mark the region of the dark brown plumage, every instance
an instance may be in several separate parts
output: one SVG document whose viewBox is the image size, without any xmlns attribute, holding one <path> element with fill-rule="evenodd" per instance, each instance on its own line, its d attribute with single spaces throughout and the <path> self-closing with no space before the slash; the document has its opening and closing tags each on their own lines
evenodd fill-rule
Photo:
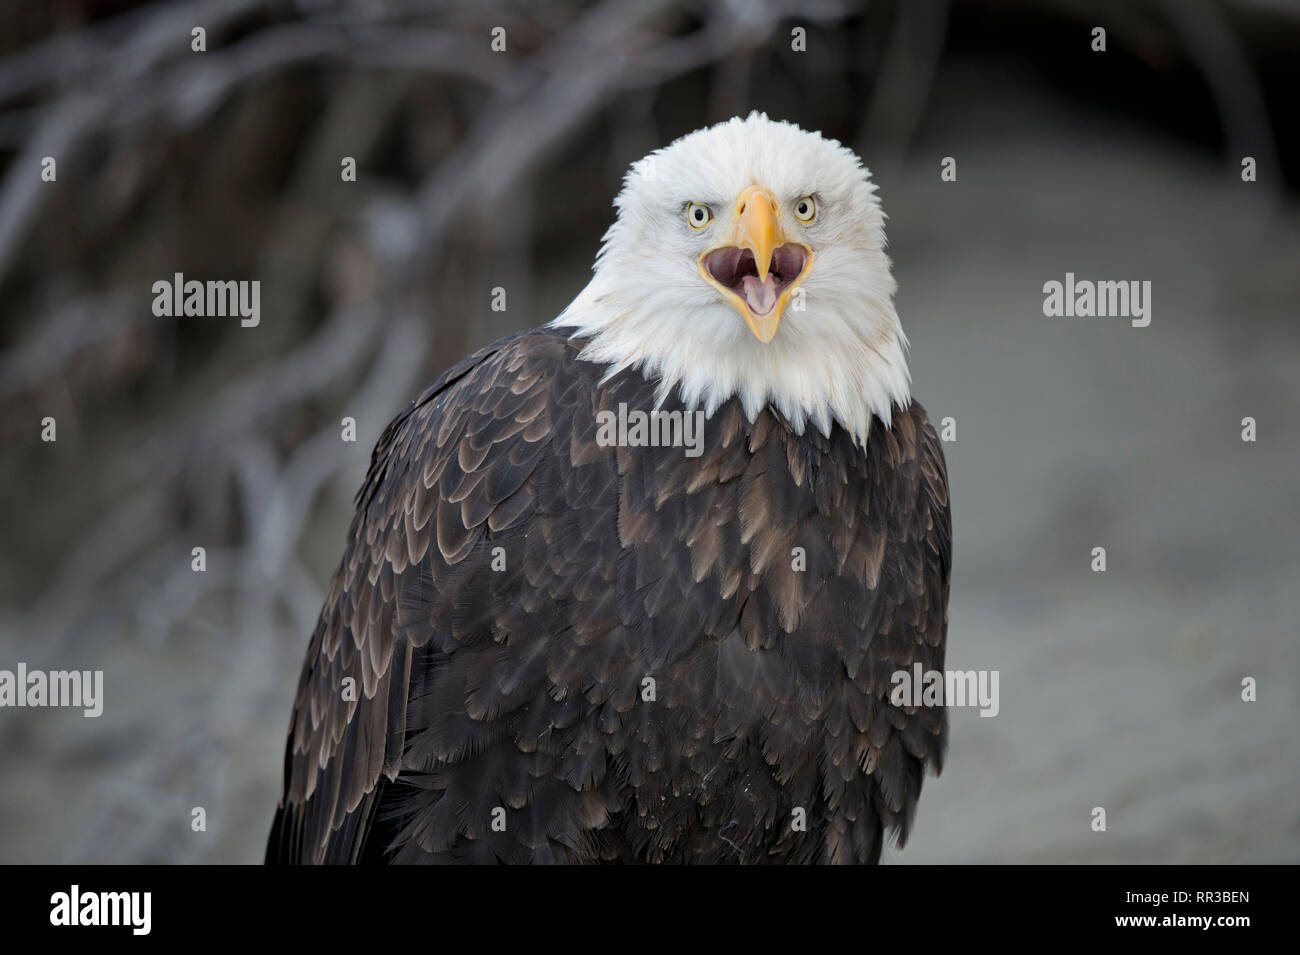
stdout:
<svg viewBox="0 0 1300 955">
<path fill-rule="evenodd" d="M 749 423 L 733 399 L 707 420 L 703 454 L 692 459 L 679 448 L 599 447 L 595 414 L 601 409 L 653 407 L 653 387 L 633 370 L 600 385 L 605 368 L 577 359 L 582 342 L 550 328 L 524 332 L 487 347 L 447 372 L 387 428 L 373 455 L 345 552 L 309 647 L 288 735 L 284 793 L 267 848 L 268 862 L 875 862 L 887 828 L 905 837 L 927 766 L 940 770 L 947 736 L 944 708 L 895 707 L 889 700 L 891 674 L 920 661 L 927 670 L 943 667 L 950 560 L 950 522 L 944 461 L 937 437 L 919 404 L 896 410 L 890 428 L 876 421 L 864 451 L 841 429 L 796 435 L 770 407 Z M 344 702 L 344 679 L 355 679 L 357 700 Z M 654 701 L 642 699 L 646 677 L 654 679 Z M 803 548 L 807 569 L 795 570 L 795 548 Z"/>
</svg>

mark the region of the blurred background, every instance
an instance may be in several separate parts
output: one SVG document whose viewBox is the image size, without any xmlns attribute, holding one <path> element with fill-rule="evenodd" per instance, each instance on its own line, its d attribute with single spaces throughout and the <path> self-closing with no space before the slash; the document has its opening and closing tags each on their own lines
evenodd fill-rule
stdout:
<svg viewBox="0 0 1300 955">
<path fill-rule="evenodd" d="M 911 842 L 886 862 L 1300 862 L 1300 543 L 1300 305 L 1300 4 L 1283 0 L 1068 0 L 445 2 L 438 0 L 209 0 L 139 4 L 125 0 L 0 1 L 0 669 L 103 669 L 104 716 L 86 720 L 78 710 L 0 709 L 0 862 L 259 862 L 281 780 L 283 743 L 298 673 L 373 445 L 386 423 L 438 373 L 481 344 L 551 319 L 584 284 L 625 167 L 687 131 L 757 108 L 853 145 L 873 170 L 885 209 L 917 396 L 933 418 L 956 422 L 948 453 L 955 535 L 948 666 L 1000 671 L 1000 714 L 954 709 L 948 766 L 925 786 Z M 1152 282 L 1152 321 L 1044 318 L 1042 285 L 1066 275 Z M 154 316 L 152 284 L 185 277 L 261 281 L 261 322 Z M 42 418 L 57 419 L 57 442 L 41 441 Z M 356 418 L 357 441 L 341 441 L 341 418 Z M 191 571 L 193 547 L 206 547 L 207 572 Z M 1257 702 L 1241 701 L 1243 678 L 1258 680 Z M 957 181 L 940 181 L 942 158 L 956 159 Z M 1107 548 L 1107 572 L 1090 570 L 1096 546 Z M 1092 832 L 1092 808 L 1106 808 L 1107 831 Z M 207 831 L 191 831 L 192 808 L 206 809 Z M 508 310 L 492 311 L 493 288 L 507 289 Z M 1257 419 L 1258 440 L 1241 440 L 1245 416 Z M 56 181 L 42 181 L 43 158 L 56 158 Z M 342 180 L 344 156 L 356 159 L 356 182 Z M 193 28 L 205 29 L 206 52 L 192 51 Z"/>
</svg>

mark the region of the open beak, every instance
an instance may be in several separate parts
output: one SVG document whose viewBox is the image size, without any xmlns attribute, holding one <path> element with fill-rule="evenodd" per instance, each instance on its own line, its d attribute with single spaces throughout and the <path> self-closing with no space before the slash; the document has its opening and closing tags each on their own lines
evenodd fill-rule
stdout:
<svg viewBox="0 0 1300 955">
<path fill-rule="evenodd" d="M 785 242 L 778 203 L 769 191 L 755 185 L 738 196 L 735 208 L 735 225 L 731 242 L 708 250 L 699 259 L 700 272 L 740 314 L 755 337 L 764 344 L 772 340 L 792 293 L 811 269 L 812 253 L 805 245 Z"/>
</svg>

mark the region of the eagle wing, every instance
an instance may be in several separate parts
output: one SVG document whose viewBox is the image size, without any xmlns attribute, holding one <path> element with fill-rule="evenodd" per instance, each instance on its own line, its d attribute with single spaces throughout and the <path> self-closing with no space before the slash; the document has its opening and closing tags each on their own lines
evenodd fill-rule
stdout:
<svg viewBox="0 0 1300 955">
<path fill-rule="evenodd" d="M 485 527 L 493 533 L 507 532 L 531 515 L 535 502 L 531 478 L 553 434 L 552 414 L 573 396 L 555 393 L 554 365 L 566 357 L 562 338 L 517 335 L 485 348 L 450 369 L 388 426 L 374 450 L 342 561 L 334 577 L 310 643 L 295 702 L 285 756 L 285 787 L 267 850 L 268 862 L 355 863 L 385 851 L 371 837 L 381 821 L 377 789 L 396 780 L 403 766 L 409 706 L 424 692 L 428 665 L 437 665 L 438 648 L 429 645 L 440 629 L 461 636 L 486 622 L 465 616 L 473 610 L 470 590 L 492 572 L 488 566 L 464 567 Z M 440 621 L 414 617 L 426 613 L 433 565 L 451 588 L 439 595 L 438 606 L 448 611 Z M 490 563 L 492 554 L 477 550 L 477 564 Z"/>
</svg>

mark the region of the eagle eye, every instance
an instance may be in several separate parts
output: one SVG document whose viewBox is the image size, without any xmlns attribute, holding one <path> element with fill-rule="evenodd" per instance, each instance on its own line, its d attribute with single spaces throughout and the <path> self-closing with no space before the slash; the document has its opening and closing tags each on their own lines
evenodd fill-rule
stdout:
<svg viewBox="0 0 1300 955">
<path fill-rule="evenodd" d="M 706 227 L 713 219 L 713 213 L 707 205 L 700 203 L 692 202 L 687 205 L 686 214 L 687 222 L 693 230 L 700 230 Z"/>
<path fill-rule="evenodd" d="M 814 197 L 811 195 L 807 195 L 796 200 L 794 204 L 794 214 L 796 219 L 805 223 L 813 221 L 816 217 L 817 212 Z"/>
</svg>

